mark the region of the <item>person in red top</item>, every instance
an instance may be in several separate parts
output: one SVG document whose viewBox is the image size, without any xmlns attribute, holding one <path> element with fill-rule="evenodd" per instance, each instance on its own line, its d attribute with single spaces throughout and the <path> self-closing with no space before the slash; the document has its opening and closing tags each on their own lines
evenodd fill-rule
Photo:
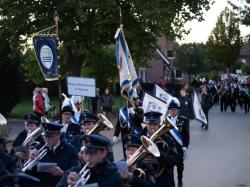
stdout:
<svg viewBox="0 0 250 187">
<path fill-rule="evenodd" d="M 42 89 L 37 87 L 37 89 L 36 87 L 33 93 L 33 112 L 39 117 L 44 116 L 46 112 L 45 105 L 45 99 L 42 94 Z"/>
</svg>

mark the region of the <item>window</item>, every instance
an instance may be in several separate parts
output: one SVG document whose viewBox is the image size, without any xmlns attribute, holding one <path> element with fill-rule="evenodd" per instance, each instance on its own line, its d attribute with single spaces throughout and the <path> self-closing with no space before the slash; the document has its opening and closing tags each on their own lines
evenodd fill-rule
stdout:
<svg viewBox="0 0 250 187">
<path fill-rule="evenodd" d="M 183 75 L 181 71 L 177 69 L 175 69 L 174 72 L 174 78 L 177 79 L 183 79 Z"/>
<path fill-rule="evenodd" d="M 168 50 L 167 53 L 167 57 L 171 59 L 174 58 L 173 53 L 173 51 L 172 50 Z"/>
</svg>

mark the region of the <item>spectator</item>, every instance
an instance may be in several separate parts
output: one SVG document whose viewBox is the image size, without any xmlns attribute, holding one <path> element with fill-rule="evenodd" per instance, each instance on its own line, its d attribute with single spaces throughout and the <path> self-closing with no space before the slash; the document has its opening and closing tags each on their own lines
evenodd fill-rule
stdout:
<svg viewBox="0 0 250 187">
<path fill-rule="evenodd" d="M 92 113 L 96 115 L 97 113 L 97 111 L 98 101 L 100 97 L 99 92 L 99 88 L 96 88 L 96 96 L 95 97 L 91 97 L 92 112 Z"/>
<path fill-rule="evenodd" d="M 33 92 L 33 112 L 40 118 L 45 115 L 46 112 L 45 107 L 45 99 L 42 94 L 42 88 L 36 87 L 34 91 Z"/>
<path fill-rule="evenodd" d="M 104 114 L 105 115 L 106 115 L 109 119 L 112 111 L 112 107 L 114 104 L 114 99 L 108 88 L 106 88 L 104 93 L 101 97 L 100 102 L 101 107 Z"/>
<path fill-rule="evenodd" d="M 47 115 L 49 110 L 51 109 L 51 105 L 50 100 L 48 94 L 48 88 L 42 88 L 42 94 L 44 98 L 45 107 L 46 115 Z"/>
</svg>

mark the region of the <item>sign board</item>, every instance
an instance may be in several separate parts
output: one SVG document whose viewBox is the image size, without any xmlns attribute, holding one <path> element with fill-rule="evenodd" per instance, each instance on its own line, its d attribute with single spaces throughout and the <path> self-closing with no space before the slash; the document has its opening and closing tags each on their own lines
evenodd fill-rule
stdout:
<svg viewBox="0 0 250 187">
<path fill-rule="evenodd" d="M 95 97 L 96 95 L 96 84 L 95 79 L 91 78 L 77 77 L 67 77 L 67 81 L 68 93 L 70 95 L 82 96 Z"/>
<path fill-rule="evenodd" d="M 241 74 L 242 72 L 242 70 L 240 69 L 236 69 L 236 74 Z"/>
</svg>

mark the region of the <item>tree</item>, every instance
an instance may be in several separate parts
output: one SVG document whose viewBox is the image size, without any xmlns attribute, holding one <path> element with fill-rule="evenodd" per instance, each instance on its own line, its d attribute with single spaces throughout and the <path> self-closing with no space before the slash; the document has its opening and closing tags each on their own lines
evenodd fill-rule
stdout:
<svg viewBox="0 0 250 187">
<path fill-rule="evenodd" d="M 133 58 L 136 63 L 142 63 L 152 55 L 155 50 L 155 40 L 156 36 L 175 37 L 180 37 L 186 32 L 183 28 L 185 22 L 193 19 L 202 20 L 203 10 L 210 7 L 212 0 L 189 1 L 190 0 L 166 1 L 157 0 L 153 1 L 144 1 L 144 2 L 128 0 L 97 0 L 81 1 L 73 0 L 69 1 L 55 0 L 54 1 L 48 0 L 31 1 L 25 0 L 15 0 L 11 1 L 5 0 L 0 0 L 0 24 L 10 28 L 10 34 L 15 42 L 19 44 L 24 44 L 31 35 L 31 34 L 54 24 L 52 19 L 55 11 L 57 11 L 60 17 L 60 23 L 59 21 L 61 43 L 65 50 L 63 57 L 68 64 L 69 68 L 67 71 L 71 74 L 78 76 L 80 75 L 82 66 L 86 59 L 93 51 L 102 50 L 103 46 L 109 45 L 114 42 L 114 34 L 116 29 L 119 25 L 119 6 L 121 7 L 122 13 L 122 21 L 124 26 L 125 32 Z M 66 75 L 66 72 L 61 73 Z"/>
<path fill-rule="evenodd" d="M 248 75 L 250 75 L 250 65 L 248 64 L 243 64 L 241 65 L 241 69 L 243 73 L 243 74 Z"/>
<path fill-rule="evenodd" d="M 191 78 L 191 74 L 197 74 L 201 72 L 202 70 L 204 58 L 204 52 L 205 48 L 203 44 L 194 43 L 190 43 L 188 44 L 184 44 L 180 46 L 175 49 L 176 53 L 176 58 L 174 62 L 174 65 L 179 68 L 180 68 L 180 70 L 188 74 L 189 76 L 189 83 L 190 85 Z"/>
<path fill-rule="evenodd" d="M 22 59 L 21 60 L 21 55 L 15 46 L 11 41 L 11 36 L 8 35 L 8 31 L 4 28 L 0 28 L 0 73 L 0 78 L 1 82 L 0 87 L 0 111 L 4 116 L 8 116 L 14 106 L 19 102 L 20 96 L 20 81 L 22 77 L 21 76 L 19 72 L 19 65 Z"/>
<path fill-rule="evenodd" d="M 113 55 L 115 52 L 114 45 L 109 45 L 111 46 L 104 47 L 100 50 L 98 50 L 90 54 L 96 54 L 87 56 L 85 65 L 84 66 L 82 74 L 85 76 L 90 77 L 95 77 L 96 81 L 96 86 L 102 90 L 107 87 L 111 87 L 114 88 L 116 82 L 113 80 L 118 80 L 118 71 L 113 71 L 117 69 L 117 67 L 115 61 L 116 60 L 114 55 Z"/>
<path fill-rule="evenodd" d="M 242 44 L 242 40 L 240 36 L 239 24 L 239 20 L 234 16 L 233 12 L 226 8 L 220 15 L 214 28 L 208 39 L 207 43 L 206 43 L 209 54 L 215 59 L 220 67 L 225 70 L 225 69 L 229 70 L 229 72 L 234 68 L 236 61 L 239 56 L 239 54 Z"/>
</svg>

